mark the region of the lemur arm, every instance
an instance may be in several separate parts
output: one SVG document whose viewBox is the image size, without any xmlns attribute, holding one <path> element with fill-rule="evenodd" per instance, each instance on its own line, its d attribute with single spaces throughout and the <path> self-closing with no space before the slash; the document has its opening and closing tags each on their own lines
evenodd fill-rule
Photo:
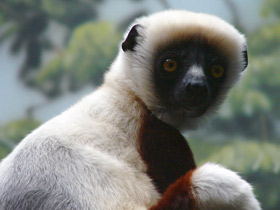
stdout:
<svg viewBox="0 0 280 210">
<path fill-rule="evenodd" d="M 147 111 L 143 119 L 142 129 L 140 129 L 139 150 L 142 157 L 148 167 L 148 174 L 152 179 L 156 187 L 162 196 L 158 203 L 149 210 L 193 210 L 197 209 L 204 210 L 230 209 L 241 210 L 257 210 L 261 209 L 259 203 L 254 196 L 251 185 L 244 180 L 236 173 L 217 164 L 207 163 L 199 167 L 197 167 L 190 147 L 185 139 L 178 130 L 158 119 Z"/>
</svg>

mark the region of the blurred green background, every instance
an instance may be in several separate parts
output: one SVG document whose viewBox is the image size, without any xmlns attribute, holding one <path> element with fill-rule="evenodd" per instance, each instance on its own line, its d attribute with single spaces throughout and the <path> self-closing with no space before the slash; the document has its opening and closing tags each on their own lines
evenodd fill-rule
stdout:
<svg viewBox="0 0 280 210">
<path fill-rule="evenodd" d="M 230 93 L 225 103 L 215 117 L 210 120 L 197 131 L 185 133 L 199 164 L 210 161 L 220 163 L 229 168 L 237 171 L 254 186 L 256 195 L 261 202 L 264 209 L 273 210 L 280 210 L 280 29 L 280 0 L 217 0 L 213 1 L 203 0 L 194 1 L 172 0 L 65 0 L 0 0 L 0 149 L 0 159 L 4 158 L 24 136 L 44 122 L 67 108 L 81 97 L 92 91 L 102 82 L 103 74 L 107 69 L 116 55 L 119 42 L 126 27 L 135 17 L 170 8 L 212 13 L 225 19 L 233 24 L 248 37 L 249 67 L 238 84 Z"/>
</svg>

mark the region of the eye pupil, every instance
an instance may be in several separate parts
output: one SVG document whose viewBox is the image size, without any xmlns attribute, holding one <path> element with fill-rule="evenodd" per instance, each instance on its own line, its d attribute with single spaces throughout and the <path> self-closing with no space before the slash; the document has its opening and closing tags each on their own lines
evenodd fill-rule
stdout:
<svg viewBox="0 0 280 210">
<path fill-rule="evenodd" d="M 217 79 L 223 76 L 224 74 L 224 70 L 223 66 L 219 65 L 214 65 L 213 67 L 212 65 L 211 71 L 211 75 L 215 78 Z"/>
</svg>

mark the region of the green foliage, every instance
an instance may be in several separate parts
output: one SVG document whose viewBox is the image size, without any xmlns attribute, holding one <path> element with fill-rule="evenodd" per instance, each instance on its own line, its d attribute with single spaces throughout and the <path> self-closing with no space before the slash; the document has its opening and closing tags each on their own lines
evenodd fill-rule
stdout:
<svg viewBox="0 0 280 210">
<path fill-rule="evenodd" d="M 4 22 L 4 18 L 2 14 L 0 12 L 0 27 Z"/>
<path fill-rule="evenodd" d="M 279 50 L 280 40 L 280 35 L 279 37 L 280 31 L 280 22 L 276 22 L 276 23 L 260 28 L 258 32 L 251 35 L 249 39 L 249 51 L 254 55 L 267 55 L 267 53 L 272 53 L 276 50 Z"/>
<path fill-rule="evenodd" d="M 0 42 L 12 34 L 15 34 L 11 48 L 11 53 L 16 53 L 21 50 L 25 50 L 26 57 L 21 69 L 20 70 L 20 78 L 29 85 L 30 80 L 41 65 L 42 61 L 42 54 L 53 46 L 53 44 L 49 38 L 45 34 L 51 22 L 55 22 L 64 25 L 71 34 L 73 28 L 87 21 L 94 19 L 96 16 L 96 4 L 102 0 L 92 0 L 88 1 L 76 0 L 46 0 L 42 1 L 32 0 L 5 0 L 0 2 L 0 24 L 4 21 L 7 28 L 6 32 L 0 35 Z"/>
<path fill-rule="evenodd" d="M 109 66 L 116 55 L 118 44 L 120 37 L 119 33 L 114 30 L 111 24 L 104 22 L 90 22 L 92 23 L 87 23 L 80 26 L 75 30 L 69 44 L 66 50 L 40 70 L 39 74 L 32 82 L 33 87 L 37 88 L 49 97 L 56 97 L 68 90 L 75 91 L 88 84 L 99 84 L 103 77 L 104 72 Z"/>
<path fill-rule="evenodd" d="M 272 105 L 272 109 L 271 111 L 276 114 L 275 117 L 280 118 L 280 112 L 279 107 L 280 103 L 279 99 L 280 91 L 280 79 L 279 70 L 280 62 L 279 58 L 280 54 L 280 50 L 279 50 L 269 55 L 262 56 L 258 56 L 258 59 L 255 60 L 253 64 L 254 67 L 256 72 L 256 78 L 259 82 L 257 86 L 259 90 L 266 94 L 269 99 L 270 100 Z"/>
<path fill-rule="evenodd" d="M 11 150 L 11 148 L 7 142 L 4 142 L 0 140 L 0 160 L 4 158 L 4 157 L 8 155 Z"/>
<path fill-rule="evenodd" d="M 118 42 L 120 39 L 120 35 L 114 31 L 113 27 L 108 23 L 103 22 L 101 23 L 91 23 L 85 24 L 76 29 L 74 33 L 66 53 L 64 62 L 66 70 L 69 74 L 71 79 L 71 83 L 78 87 L 82 86 L 89 82 L 99 83 L 105 70 L 107 69 L 117 53 Z"/>
<path fill-rule="evenodd" d="M 54 59 L 43 68 L 40 71 L 35 79 L 31 83 L 34 87 L 38 88 L 41 92 L 50 97 L 55 97 L 61 94 L 63 90 L 62 83 L 62 79 L 65 73 L 65 71 L 63 63 L 63 55 L 60 55 Z"/>
<path fill-rule="evenodd" d="M 280 49 L 278 49 L 278 50 L 270 54 L 261 56 L 257 56 L 256 58 L 252 60 L 252 66 L 254 77 L 255 75 L 255 80 L 259 82 L 256 85 L 257 88 L 266 90 L 267 87 L 271 87 L 280 86 L 280 81 L 279 68 L 280 62 L 279 58 L 280 54 Z M 279 45 L 280 47 L 280 43 L 279 41 Z"/>
<path fill-rule="evenodd" d="M 69 27 L 75 27 L 84 22 L 96 17 L 96 12 L 95 7 L 97 2 L 100 2 L 100 0 L 92 0 L 88 1 L 74 0 L 68 1 L 70 0 L 44 0 L 46 1 L 42 1 L 42 6 L 41 4 L 42 9 L 54 19 L 61 23 L 62 23 Z"/>
<path fill-rule="evenodd" d="M 27 134 L 40 125 L 40 122 L 36 121 L 37 120 L 26 118 L 11 122 L 0 128 L 0 160 L 6 156 L 20 140 L 22 140 Z"/>
<path fill-rule="evenodd" d="M 262 13 L 265 17 L 271 14 L 272 13 L 273 13 L 278 16 L 280 16 L 280 4 L 279 0 L 267 0 L 263 1 L 263 6 Z"/>
<path fill-rule="evenodd" d="M 189 140 L 189 143 L 196 159 L 197 165 L 201 165 L 207 162 L 213 162 L 218 163 L 232 170 L 239 172 L 248 182 L 253 184 L 255 192 L 264 209 L 274 210 L 278 210 L 280 201 L 279 198 L 280 190 L 279 185 L 280 187 L 280 145 L 275 143 L 265 142 L 260 142 L 259 140 L 255 140 L 235 139 L 226 138 L 222 141 L 207 139 L 202 140 L 198 138 Z"/>
<path fill-rule="evenodd" d="M 280 174 L 271 173 L 267 172 L 255 172 L 257 173 L 252 173 L 246 174 L 245 173 L 246 179 L 249 183 L 253 183 L 254 190 L 257 197 L 261 204 L 263 209 L 272 210 L 279 210 L 280 204 L 279 196 L 280 192 L 280 187 L 279 189 L 280 183 Z"/>
<path fill-rule="evenodd" d="M 253 116 L 257 113 L 262 112 L 266 112 L 270 110 L 271 104 L 271 103 L 267 96 L 261 92 L 252 88 L 242 88 L 242 85 L 232 90 L 230 94 L 226 103 L 225 104 L 227 112 L 222 114 L 222 116 L 227 116 L 227 118 L 231 118 L 235 116 L 242 115 L 249 117 Z"/>
<path fill-rule="evenodd" d="M 211 155 L 208 159 L 208 161 L 220 163 L 223 165 L 228 167 L 236 171 L 239 171 L 244 173 L 257 172 L 257 171 L 279 173 L 280 171 L 280 153 L 277 151 L 280 151 L 280 146 L 272 143 L 255 141 L 249 141 L 239 140 L 224 146 L 219 149 L 219 151 Z"/>
<path fill-rule="evenodd" d="M 40 122 L 37 121 L 32 119 L 25 118 L 20 120 L 11 122 L 6 125 L 2 128 L 3 136 L 6 138 L 4 139 L 8 139 L 14 142 L 15 143 L 17 143 L 27 135 L 27 134 L 40 125 Z"/>
<path fill-rule="evenodd" d="M 195 155 L 195 157 L 199 164 L 202 164 L 209 161 L 219 163 L 223 165 L 236 171 L 248 174 L 251 173 L 263 172 L 268 173 L 280 174 L 280 152 L 280 145 L 274 143 L 266 142 L 260 142 L 257 140 L 250 140 L 250 141 L 241 138 L 237 139 L 227 139 L 223 142 L 210 140 L 205 141 L 197 139 L 188 141 Z"/>
</svg>

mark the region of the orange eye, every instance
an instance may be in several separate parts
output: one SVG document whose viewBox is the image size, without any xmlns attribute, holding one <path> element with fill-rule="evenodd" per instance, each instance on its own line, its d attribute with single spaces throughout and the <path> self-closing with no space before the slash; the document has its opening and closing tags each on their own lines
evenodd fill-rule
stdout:
<svg viewBox="0 0 280 210">
<path fill-rule="evenodd" d="M 174 72 L 177 68 L 177 61 L 173 59 L 168 59 L 163 63 L 163 67 L 165 71 L 170 72 Z"/>
<path fill-rule="evenodd" d="M 212 77 L 217 78 L 215 79 L 221 78 L 224 74 L 224 70 L 223 66 L 219 65 L 213 65 L 211 68 L 211 73 Z"/>
</svg>

